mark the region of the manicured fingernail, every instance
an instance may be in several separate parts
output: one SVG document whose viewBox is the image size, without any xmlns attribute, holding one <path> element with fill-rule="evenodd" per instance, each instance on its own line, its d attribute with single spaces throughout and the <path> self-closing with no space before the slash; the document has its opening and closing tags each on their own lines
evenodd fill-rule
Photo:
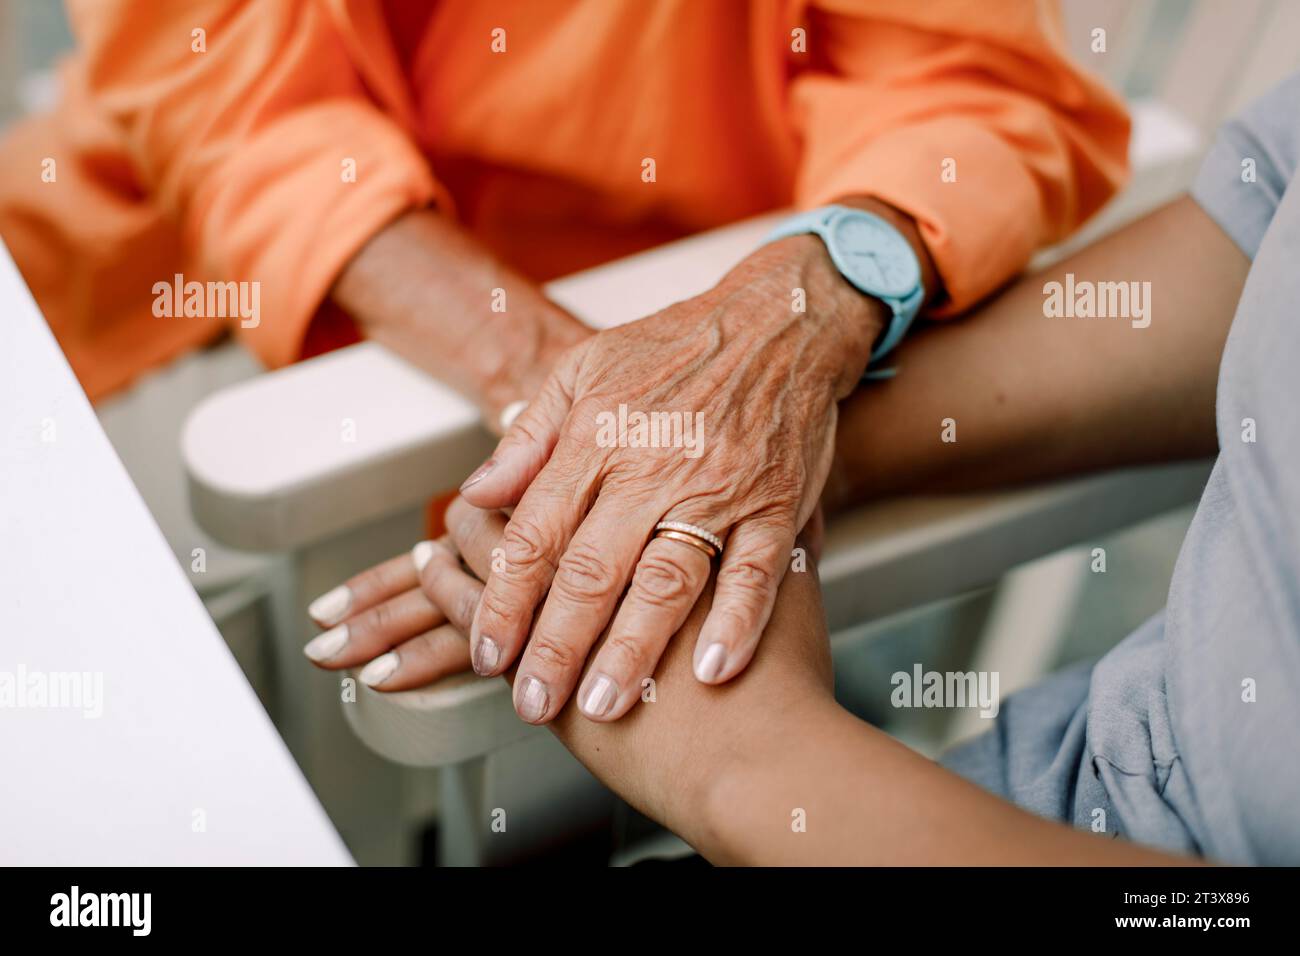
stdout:
<svg viewBox="0 0 1300 956">
<path fill-rule="evenodd" d="M 726 649 L 723 644 L 715 642 L 708 647 L 695 666 L 695 673 L 698 680 L 707 683 L 714 681 L 722 671 L 726 662 Z"/>
<path fill-rule="evenodd" d="M 339 622 L 347 613 L 351 606 L 353 598 L 351 591 L 348 587 L 340 585 L 314 600 L 308 607 L 309 616 L 319 624 L 323 626 L 330 626 Z"/>
<path fill-rule="evenodd" d="M 480 481 L 495 467 L 496 463 L 494 458 L 490 458 L 477 468 L 464 482 L 459 489 L 463 491 Z"/>
<path fill-rule="evenodd" d="M 536 722 L 544 716 L 548 707 L 549 697 L 546 686 L 539 680 L 529 676 L 523 680 L 521 689 L 518 695 L 518 705 L 517 709 L 520 717 L 529 722 Z"/>
<path fill-rule="evenodd" d="M 600 675 L 590 685 L 581 707 L 582 711 L 590 717 L 603 717 L 610 711 L 618 695 L 618 689 L 613 680 L 604 675 Z"/>
<path fill-rule="evenodd" d="M 361 681 L 371 687 L 377 687 L 389 679 L 396 670 L 399 664 L 399 655 L 395 652 L 388 652 L 373 660 L 364 667 L 359 675 Z"/>
<path fill-rule="evenodd" d="M 486 635 L 481 635 L 474 649 L 472 657 L 472 664 L 475 672 L 482 676 L 489 676 L 497 666 L 500 658 L 500 649 L 496 642 Z"/>
<path fill-rule="evenodd" d="M 421 572 L 428 563 L 434 553 L 435 542 L 426 540 L 418 543 L 414 546 L 411 553 L 413 561 L 417 570 Z"/>
<path fill-rule="evenodd" d="M 348 642 L 348 626 L 344 624 L 333 628 L 319 635 L 310 641 L 304 648 L 304 654 L 310 659 L 317 662 L 324 662 L 336 656 Z"/>
</svg>

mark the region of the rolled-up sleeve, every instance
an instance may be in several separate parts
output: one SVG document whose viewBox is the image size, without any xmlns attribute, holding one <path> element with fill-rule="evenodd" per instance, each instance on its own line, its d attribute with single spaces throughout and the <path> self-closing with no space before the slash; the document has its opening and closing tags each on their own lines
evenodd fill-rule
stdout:
<svg viewBox="0 0 1300 956">
<path fill-rule="evenodd" d="M 1293 74 L 1220 127 L 1213 144 L 1205 158 L 1192 189 L 1192 197 L 1217 223 L 1252 261 L 1284 195 L 1300 168 L 1300 122 L 1295 105 L 1300 102 L 1300 72 Z"/>
<path fill-rule="evenodd" d="M 202 280 L 257 282 L 260 290 L 260 323 L 248 329 L 238 315 L 230 321 L 252 350 L 273 367 L 298 359 L 306 330 L 343 266 L 370 237 L 403 210 L 444 198 L 422 154 L 399 124 L 372 100 L 324 6 L 308 0 L 210 0 L 184 3 L 129 0 L 71 0 L 72 24 L 87 58 L 87 76 L 94 97 L 125 133 L 139 179 L 155 202 L 178 223 L 185 246 L 208 271 Z"/>
<path fill-rule="evenodd" d="M 791 80 L 791 105 L 803 139 L 803 156 L 796 189 L 797 203 L 807 208 L 849 195 L 871 195 L 908 213 L 917 223 L 947 291 L 936 312 L 945 316 L 964 310 L 1011 278 L 1040 246 L 1064 237 L 1104 204 L 1126 178 L 1129 121 L 1121 101 L 1067 59 L 1056 6 L 1032 0 L 993 3 L 957 0 L 899 3 L 888 0 L 814 0 L 806 12 L 810 65 Z"/>
</svg>

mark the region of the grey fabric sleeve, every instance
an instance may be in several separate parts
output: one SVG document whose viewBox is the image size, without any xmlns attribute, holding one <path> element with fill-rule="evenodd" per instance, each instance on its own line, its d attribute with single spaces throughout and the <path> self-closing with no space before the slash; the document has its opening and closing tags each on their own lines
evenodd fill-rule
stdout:
<svg viewBox="0 0 1300 956">
<path fill-rule="evenodd" d="M 1191 194 L 1195 200 L 1252 260 L 1287 187 L 1295 175 L 1300 159 L 1300 75 L 1293 74 L 1221 127 L 1194 183 Z"/>
</svg>

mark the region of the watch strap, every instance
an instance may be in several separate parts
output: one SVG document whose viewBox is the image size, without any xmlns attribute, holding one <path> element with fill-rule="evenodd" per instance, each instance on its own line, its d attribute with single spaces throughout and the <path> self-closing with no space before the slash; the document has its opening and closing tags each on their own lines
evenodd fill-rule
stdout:
<svg viewBox="0 0 1300 956">
<path fill-rule="evenodd" d="M 848 208 L 836 205 L 830 205 L 803 212 L 790 217 L 777 224 L 764 240 L 763 245 L 791 236 L 812 233 L 818 234 L 825 241 L 823 230 L 827 223 L 837 212 Z"/>
</svg>

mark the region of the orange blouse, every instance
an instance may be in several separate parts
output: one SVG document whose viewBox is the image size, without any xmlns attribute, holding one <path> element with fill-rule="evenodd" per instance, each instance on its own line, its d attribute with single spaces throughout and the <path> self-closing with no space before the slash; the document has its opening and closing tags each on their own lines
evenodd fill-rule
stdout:
<svg viewBox="0 0 1300 956">
<path fill-rule="evenodd" d="M 1126 176 L 1127 118 L 1120 101 L 1067 60 L 1058 10 L 1043 0 L 584 0 L 273 0 L 68 0 L 80 50 L 64 70 L 65 98 L 57 111 L 19 124 L 0 148 L 0 230 L 89 394 L 99 396 L 230 326 L 271 366 L 297 359 L 335 276 L 366 240 L 406 208 L 434 203 L 524 273 L 542 280 L 782 205 L 812 206 L 849 194 L 875 195 L 917 218 L 950 296 L 943 314 L 962 310 L 1012 276 L 1038 246 L 1067 234 L 1107 199 Z M 153 286 L 180 273 L 188 280 L 260 283 L 261 322 L 155 316 Z M 42 181 L 42 160 L 57 161 L 57 179 Z"/>
</svg>

